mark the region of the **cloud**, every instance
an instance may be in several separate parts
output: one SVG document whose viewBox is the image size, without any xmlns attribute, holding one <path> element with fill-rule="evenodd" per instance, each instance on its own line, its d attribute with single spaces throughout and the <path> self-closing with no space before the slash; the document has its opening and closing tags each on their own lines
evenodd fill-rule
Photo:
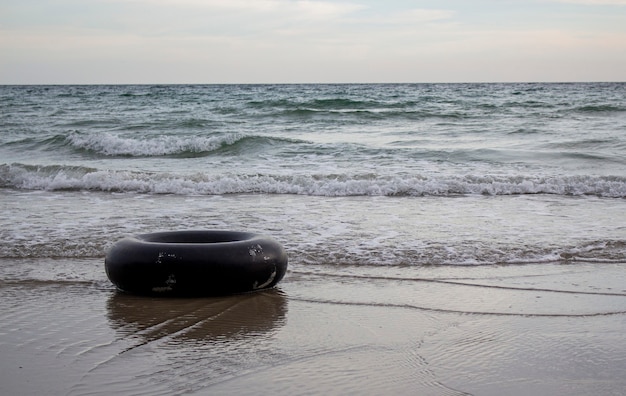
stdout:
<svg viewBox="0 0 626 396">
<path fill-rule="evenodd" d="M 449 19 L 455 15 L 454 11 L 439 9 L 412 9 L 396 13 L 387 18 L 382 17 L 382 21 L 393 24 L 400 23 L 420 23 L 438 21 Z"/>
<path fill-rule="evenodd" d="M 115 21 L 118 27 L 110 33 L 115 34 L 122 30 L 145 36 L 175 37 L 192 36 L 203 38 L 218 36 L 238 37 L 242 38 L 251 37 L 260 42 L 284 37 L 286 32 L 300 32 L 297 34 L 319 34 L 324 35 L 332 31 L 343 30 L 342 24 L 346 25 L 359 18 L 359 11 L 366 9 L 365 5 L 349 2 L 335 2 L 320 0 L 257 0 L 253 1 L 237 0 L 100 0 L 110 8 L 125 11 L 115 13 L 110 20 Z"/>
<path fill-rule="evenodd" d="M 42 6 L 35 9 L 17 1 L 0 14 L 0 54 L 0 81 L 106 82 L 264 82 L 439 81 L 593 79 L 622 80 L 626 54 L 626 34 L 618 12 L 606 5 L 624 5 L 626 0 L 540 0 L 531 2 L 535 7 L 481 9 L 464 5 L 449 9 L 410 8 L 405 1 L 376 2 L 368 0 L 95 0 L 88 2 L 65 0 L 63 9 L 42 0 Z M 590 13 L 578 6 L 536 7 L 539 2 L 603 5 Z M 559 18 L 565 9 L 568 18 Z"/>
<path fill-rule="evenodd" d="M 340 4 L 328 2 L 314 1 L 297 1 L 294 5 L 296 11 L 306 13 L 311 17 L 320 18 L 334 18 L 343 16 L 365 8 L 366 7 L 356 4 L 342 3 Z"/>
<path fill-rule="evenodd" d="M 269 13 L 274 14 L 288 14 L 299 19 L 308 18 L 318 19 L 321 18 L 337 18 L 359 10 L 366 7 L 355 3 L 339 3 L 327 1 L 309 0 L 299 0 L 295 1 L 283 0 L 256 0 L 252 1 L 242 0 L 107 0 L 113 3 L 124 3 L 128 4 L 164 7 L 171 9 L 193 8 L 200 9 L 218 11 L 235 11 L 245 14 Z"/>
<path fill-rule="evenodd" d="M 626 5 L 626 0 L 550 0 L 561 3 L 576 4 L 595 6 L 606 5 Z"/>
</svg>

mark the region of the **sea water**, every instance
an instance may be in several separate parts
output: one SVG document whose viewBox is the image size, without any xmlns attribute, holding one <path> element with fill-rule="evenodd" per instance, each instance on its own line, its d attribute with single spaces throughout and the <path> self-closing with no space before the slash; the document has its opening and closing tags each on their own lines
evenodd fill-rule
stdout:
<svg viewBox="0 0 626 396">
<path fill-rule="evenodd" d="M 243 230 L 270 234 L 287 248 L 291 271 L 321 271 L 325 268 L 408 267 L 597 262 L 626 262 L 626 84 L 622 83 L 517 84 L 196 85 L 82 86 L 0 86 L 0 206 L 3 218 L 0 233 L 0 257 L 15 259 L 102 258 L 110 244 L 129 234 L 170 230 L 203 229 Z M 2 268 L 3 277 L 18 270 Z M 52 271 L 43 277 L 68 276 Z M 74 276 L 88 276 L 76 267 Z"/>
<path fill-rule="evenodd" d="M 0 374 L 0 390 L 68 394 L 257 394 L 261 393 L 426 394 L 619 394 L 624 388 L 624 323 L 626 304 L 626 83 L 587 84 L 202 85 L 184 86 L 0 86 L 0 96 Z M 119 238 L 140 233 L 193 229 L 243 230 L 268 234 L 285 246 L 289 260 L 289 271 L 276 289 L 222 298 L 180 299 L 150 298 L 117 293 L 104 272 L 104 254 Z"/>
</svg>

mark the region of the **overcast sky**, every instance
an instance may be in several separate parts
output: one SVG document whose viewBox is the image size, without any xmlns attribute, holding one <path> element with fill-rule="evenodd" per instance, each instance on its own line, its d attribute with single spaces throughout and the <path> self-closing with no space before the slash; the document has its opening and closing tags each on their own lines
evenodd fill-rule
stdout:
<svg viewBox="0 0 626 396">
<path fill-rule="evenodd" d="M 446 82 L 555 81 L 626 81 L 626 0 L 439 0 L 435 1 L 365 0 L 0 0 L 0 84 L 187 83 Z"/>
</svg>

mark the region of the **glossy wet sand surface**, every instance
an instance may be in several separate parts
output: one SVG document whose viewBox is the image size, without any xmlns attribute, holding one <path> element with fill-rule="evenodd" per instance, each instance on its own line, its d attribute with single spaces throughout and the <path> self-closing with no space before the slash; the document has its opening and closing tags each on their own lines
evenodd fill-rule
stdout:
<svg viewBox="0 0 626 396">
<path fill-rule="evenodd" d="M 578 263 L 574 264 L 522 265 L 455 268 L 320 268 L 321 274 L 292 269 L 276 290 L 219 298 L 169 299 L 132 296 L 116 292 L 103 275 L 90 280 L 21 280 L 8 277 L 0 283 L 0 395 L 84 395 L 269 394 L 288 395 L 319 394 L 524 395 L 528 394 L 619 395 L 626 387 L 626 277 L 623 264 Z M 101 267 L 101 260 L 93 259 L 86 264 Z M 3 265 L 24 266 L 19 259 Z M 30 266 L 51 264 L 43 260 Z"/>
</svg>

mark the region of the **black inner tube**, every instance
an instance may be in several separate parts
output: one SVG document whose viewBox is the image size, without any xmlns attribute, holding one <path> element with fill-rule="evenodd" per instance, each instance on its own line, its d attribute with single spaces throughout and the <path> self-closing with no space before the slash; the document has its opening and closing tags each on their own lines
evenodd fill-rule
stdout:
<svg viewBox="0 0 626 396">
<path fill-rule="evenodd" d="M 252 239 L 256 235 L 251 233 L 218 231 L 182 231 L 178 232 L 164 232 L 138 235 L 136 238 L 143 241 L 149 242 L 169 244 L 174 243 L 193 244 L 205 244 L 243 241 L 247 239 Z"/>
<path fill-rule="evenodd" d="M 105 270 L 110 280 L 120 290 L 137 294 L 186 295 L 219 295 L 246 292 L 274 287 L 284 276 L 287 268 L 287 255 L 282 246 L 271 237 L 253 233 L 229 231 L 179 231 L 144 234 L 122 239 L 112 246 L 107 253 L 105 260 Z"/>
</svg>

